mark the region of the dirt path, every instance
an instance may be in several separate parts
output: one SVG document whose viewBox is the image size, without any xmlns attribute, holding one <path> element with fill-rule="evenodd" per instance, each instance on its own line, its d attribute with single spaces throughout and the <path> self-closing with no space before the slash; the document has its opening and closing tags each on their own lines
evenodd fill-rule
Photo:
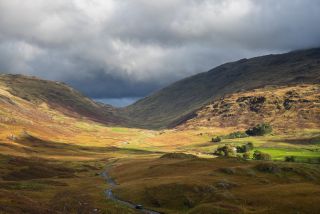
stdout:
<svg viewBox="0 0 320 214">
<path fill-rule="evenodd" d="M 152 211 L 154 210 L 149 210 L 144 208 L 140 209 L 136 209 L 136 208 L 138 204 L 130 203 L 132 202 L 122 200 L 116 197 L 113 192 L 113 188 L 117 185 L 116 183 L 111 177 L 108 173 L 107 169 L 106 171 L 102 173 L 102 175 L 106 181 L 109 186 L 110 186 L 109 188 L 105 190 L 105 194 L 107 198 L 112 200 L 118 203 L 126 206 L 146 214 L 160 214 L 160 212 Z"/>
</svg>

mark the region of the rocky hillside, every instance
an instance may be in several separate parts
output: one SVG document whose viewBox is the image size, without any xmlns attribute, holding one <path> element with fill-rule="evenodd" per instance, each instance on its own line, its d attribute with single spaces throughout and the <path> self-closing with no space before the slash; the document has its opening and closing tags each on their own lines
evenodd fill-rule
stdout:
<svg viewBox="0 0 320 214">
<path fill-rule="evenodd" d="M 31 77 L 20 75 L 0 75 L 0 88 L 2 93 L 0 95 L 0 104 L 4 105 L 9 109 L 15 109 L 19 103 L 27 104 L 29 105 L 24 105 L 24 111 L 32 110 L 36 111 L 31 115 L 35 116 L 42 113 L 36 110 L 38 106 L 47 106 L 47 108 L 60 112 L 65 115 L 78 118 L 86 118 L 98 122 L 106 124 L 118 124 L 122 122 L 116 114 L 117 110 L 111 106 L 97 103 L 83 95 L 79 92 L 63 83 L 44 80 L 35 77 Z M 13 100 L 22 100 L 17 103 Z"/>
<path fill-rule="evenodd" d="M 126 115 L 130 120 L 130 125 L 148 128 L 161 128 L 173 126 L 191 116 L 194 111 L 202 107 L 213 100 L 217 100 L 226 95 L 244 90 L 250 90 L 263 87 L 267 85 L 273 85 L 278 86 L 291 84 L 312 83 L 320 83 L 320 48 L 314 49 L 291 52 L 286 54 L 270 55 L 248 59 L 244 59 L 219 66 L 207 72 L 190 77 L 177 82 L 143 99 L 124 109 L 122 114 Z"/>
<path fill-rule="evenodd" d="M 262 122 L 270 123 L 274 127 L 282 130 L 300 128 L 320 128 L 320 84 L 303 84 L 294 86 L 266 87 L 244 92 L 234 93 L 213 101 L 190 115 L 192 118 L 180 121 L 179 128 L 213 127 L 236 127 L 242 129 L 250 127 Z"/>
</svg>

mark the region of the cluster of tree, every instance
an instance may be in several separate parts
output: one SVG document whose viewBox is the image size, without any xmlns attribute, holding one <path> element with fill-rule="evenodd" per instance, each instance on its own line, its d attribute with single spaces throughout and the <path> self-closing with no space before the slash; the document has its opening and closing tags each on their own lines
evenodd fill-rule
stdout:
<svg viewBox="0 0 320 214">
<path fill-rule="evenodd" d="M 246 132 L 236 131 L 238 132 L 233 132 L 227 135 L 221 136 L 219 136 L 213 137 L 211 141 L 214 142 L 220 142 L 224 139 L 228 139 L 243 138 L 250 136 L 245 133 Z"/>
<path fill-rule="evenodd" d="M 248 129 L 244 132 L 239 131 L 231 133 L 227 135 L 223 136 L 219 136 L 213 137 L 211 141 L 214 142 L 221 142 L 223 138 L 224 139 L 227 139 L 242 138 L 250 136 L 262 136 L 268 134 L 272 132 L 272 128 L 270 124 L 265 123 L 261 123 L 254 127 Z M 250 142 L 240 146 L 235 146 L 230 144 L 226 144 L 222 146 L 219 146 L 214 153 L 215 155 L 227 157 L 241 157 L 244 159 L 250 159 L 250 151 L 254 149 L 254 145 Z M 261 152 L 256 150 L 253 154 L 253 159 L 258 160 L 271 160 L 271 156 L 269 154 Z M 287 157 L 286 160 L 287 161 L 295 162 L 294 157 L 292 160 L 292 157 Z"/>
<path fill-rule="evenodd" d="M 237 153 L 237 150 L 235 146 L 228 144 L 227 144 L 223 146 L 219 146 L 214 153 L 215 155 L 227 157 L 235 157 Z"/>
<path fill-rule="evenodd" d="M 250 142 L 246 144 L 241 146 L 235 146 L 230 144 L 222 145 L 224 146 L 219 146 L 214 153 L 215 155 L 227 157 L 241 157 L 245 159 L 250 159 L 250 155 L 249 151 L 253 150 L 254 147 L 252 143 Z M 242 155 L 239 154 L 242 153 Z"/>
<path fill-rule="evenodd" d="M 241 138 L 243 138 L 250 136 L 244 132 L 238 131 L 234 132 L 233 132 L 223 137 L 226 139 L 230 139 Z"/>
<path fill-rule="evenodd" d="M 226 144 L 222 146 L 220 146 L 215 150 L 214 154 L 219 156 L 228 157 L 237 157 L 245 159 L 250 159 L 250 151 L 254 149 L 254 145 L 250 142 L 246 144 L 241 146 L 235 146 L 231 144 Z M 253 154 L 253 159 L 256 160 L 271 160 L 271 155 L 257 150 L 255 150 Z"/>
<path fill-rule="evenodd" d="M 222 138 L 218 136 L 214 137 L 213 137 L 211 141 L 214 142 L 221 142 L 222 140 Z"/>
<path fill-rule="evenodd" d="M 244 132 L 240 131 L 233 132 L 227 135 L 213 137 L 211 141 L 217 143 L 215 142 L 220 142 L 224 139 L 228 139 L 243 138 L 250 136 L 262 136 L 268 134 L 270 134 L 272 131 L 272 126 L 269 124 L 265 123 L 261 123 L 254 127 L 252 127 L 248 129 Z"/>
<path fill-rule="evenodd" d="M 264 123 L 260 124 L 259 124 L 256 126 L 248 129 L 248 131 L 247 129 L 245 133 L 250 136 L 262 136 L 268 134 L 272 132 L 272 128 L 270 124 Z"/>
</svg>

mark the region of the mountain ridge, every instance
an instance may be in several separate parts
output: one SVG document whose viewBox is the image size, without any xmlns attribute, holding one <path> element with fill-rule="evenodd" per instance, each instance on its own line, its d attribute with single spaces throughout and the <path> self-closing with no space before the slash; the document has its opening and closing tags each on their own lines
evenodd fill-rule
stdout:
<svg viewBox="0 0 320 214">
<path fill-rule="evenodd" d="M 274 54 L 247 59 L 243 59 L 233 62 L 226 63 L 206 72 L 200 73 L 176 82 L 150 95 L 125 108 L 123 112 L 130 120 L 131 125 L 143 128 L 162 128 L 171 127 L 179 120 L 202 106 L 215 99 L 222 97 L 227 94 L 243 90 L 249 90 L 263 87 L 267 85 L 284 85 L 302 83 L 320 83 L 320 48 L 313 49 L 302 50 L 281 54 Z"/>
<path fill-rule="evenodd" d="M 200 110 L 212 102 L 231 94 L 263 88 L 267 86 L 286 86 L 286 87 L 304 84 L 320 84 L 320 48 L 302 50 L 281 54 L 262 56 L 249 59 L 242 59 L 234 62 L 226 63 L 208 71 L 191 76 L 176 82 L 142 99 L 127 107 L 121 108 L 116 108 L 110 105 L 96 102 L 64 83 L 45 80 L 36 77 L 20 75 L 6 74 L 0 75 L 0 85 L 13 95 L 36 105 L 44 104 L 69 116 L 80 118 L 84 118 L 107 125 L 154 129 L 173 128 L 197 116 L 196 112 Z"/>
</svg>

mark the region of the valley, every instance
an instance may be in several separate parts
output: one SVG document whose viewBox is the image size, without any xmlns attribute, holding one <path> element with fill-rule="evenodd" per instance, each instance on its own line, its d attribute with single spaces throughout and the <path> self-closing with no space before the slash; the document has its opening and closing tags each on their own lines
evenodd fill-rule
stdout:
<svg viewBox="0 0 320 214">
<path fill-rule="evenodd" d="M 19 75 L 0 75 L 0 213 L 178 213 L 198 214 L 203 213 L 317 213 L 320 208 L 320 127 L 319 48 L 309 50 L 242 60 L 220 66 L 212 70 L 180 81 L 125 108 L 118 108 L 95 102 L 63 83 L 42 80 L 38 78 Z M 249 132 L 250 128 L 256 128 L 258 124 L 270 128 L 269 132 L 256 135 Z M 256 150 L 265 155 L 266 159 L 258 160 Z M 253 148 L 247 150 L 249 143 Z"/>
<path fill-rule="evenodd" d="M 217 143 L 211 142 L 211 136 L 229 134 L 224 130 L 213 131 L 209 129 L 186 131 L 173 130 L 157 131 L 149 131 L 136 129 L 104 127 L 98 124 L 88 123 L 86 128 L 82 122 L 82 127 L 76 129 L 71 137 L 61 136 L 59 141 L 49 141 L 47 135 L 39 135 L 31 131 L 16 133 L 16 140 L 12 141 L 1 135 L 1 155 L 0 170 L 1 174 L 0 189 L 1 198 L 0 203 L 1 212 L 7 213 L 140 213 L 140 211 L 106 197 L 105 191 L 111 187 L 116 198 L 135 204 L 141 204 L 147 209 L 163 213 L 281 213 L 285 211 L 297 210 L 307 213 L 311 210 L 317 210 L 320 191 L 319 185 L 320 171 L 318 161 L 320 154 L 319 141 L 320 135 L 319 130 L 306 130 L 295 133 L 262 137 L 252 137 L 237 139 L 227 139 Z M 220 145 L 229 144 L 242 145 L 246 142 L 252 142 L 257 149 L 271 154 L 274 162 L 264 161 L 245 160 L 234 158 L 220 158 L 210 154 Z M 178 157 L 161 158 L 164 154 L 175 152 L 195 155 L 193 157 Z M 106 170 L 117 185 L 113 187 L 108 184 L 102 175 Z M 297 156 L 296 164 L 284 162 L 284 157 L 291 155 Z M 108 136 L 118 136 L 110 140 Z"/>
</svg>

